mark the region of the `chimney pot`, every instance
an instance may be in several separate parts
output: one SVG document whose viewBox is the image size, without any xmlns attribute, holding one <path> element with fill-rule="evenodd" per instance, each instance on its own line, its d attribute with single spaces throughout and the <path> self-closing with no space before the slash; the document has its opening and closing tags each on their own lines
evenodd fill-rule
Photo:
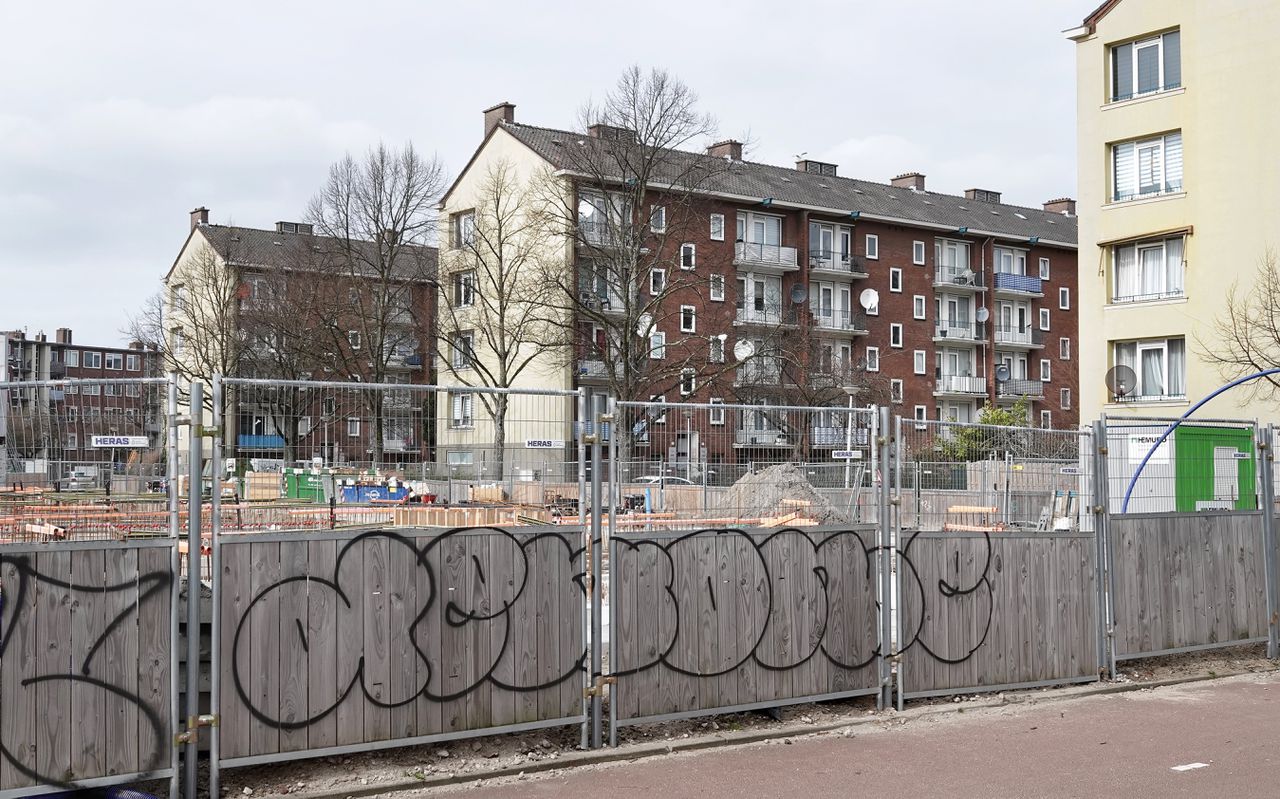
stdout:
<svg viewBox="0 0 1280 799">
<path fill-rule="evenodd" d="M 509 123 L 514 122 L 515 105 L 504 101 L 484 110 L 484 136 L 487 137 L 500 123 L 505 122 Z"/>
<path fill-rule="evenodd" d="M 72 344 L 72 330 L 69 328 L 59 328 L 55 330 L 55 342 L 59 344 Z"/>
<path fill-rule="evenodd" d="M 194 209 L 190 212 L 190 229 L 194 230 L 199 226 L 208 224 L 209 218 L 209 208 L 201 206 Z"/>
<path fill-rule="evenodd" d="M 743 144 L 736 140 L 728 139 L 713 144 L 708 147 L 706 151 L 707 154 L 714 157 L 727 157 L 734 161 L 741 161 L 743 153 Z"/>
<path fill-rule="evenodd" d="M 918 172 L 907 172 L 894 177 L 891 181 L 891 186 L 902 188 L 907 188 L 916 191 L 924 191 L 926 175 Z"/>
<path fill-rule="evenodd" d="M 1044 202 L 1043 207 L 1045 212 L 1056 213 L 1071 216 L 1076 216 L 1076 201 L 1071 198 L 1064 197 Z"/>
</svg>

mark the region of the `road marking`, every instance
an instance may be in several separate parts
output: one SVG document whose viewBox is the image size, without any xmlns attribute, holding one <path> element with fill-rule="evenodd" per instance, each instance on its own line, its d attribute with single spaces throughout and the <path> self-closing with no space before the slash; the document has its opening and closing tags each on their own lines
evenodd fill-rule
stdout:
<svg viewBox="0 0 1280 799">
<path fill-rule="evenodd" d="M 1197 762 L 1171 767 L 1171 770 L 1178 772 L 1183 772 L 1207 767 L 1210 764 Z"/>
</svg>

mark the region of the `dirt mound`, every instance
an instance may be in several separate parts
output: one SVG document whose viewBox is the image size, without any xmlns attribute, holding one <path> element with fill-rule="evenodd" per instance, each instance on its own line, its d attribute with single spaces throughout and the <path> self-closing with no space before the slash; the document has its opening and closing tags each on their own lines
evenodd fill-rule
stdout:
<svg viewBox="0 0 1280 799">
<path fill-rule="evenodd" d="M 760 519 L 764 525 L 798 524 L 846 524 L 848 520 L 836 511 L 811 485 L 801 470 L 791 464 L 779 464 L 742 477 L 720 497 L 719 508 L 723 515 L 731 515 L 744 519 Z"/>
</svg>

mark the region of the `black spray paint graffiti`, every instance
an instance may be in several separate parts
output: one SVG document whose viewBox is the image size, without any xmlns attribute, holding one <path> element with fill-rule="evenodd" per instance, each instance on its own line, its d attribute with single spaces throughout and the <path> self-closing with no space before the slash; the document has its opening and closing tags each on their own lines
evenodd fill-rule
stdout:
<svg viewBox="0 0 1280 799">
<path fill-rule="evenodd" d="M 41 573 L 35 569 L 29 556 L 0 555 L 0 572 L 6 577 L 0 594 L 0 662 L 4 661 L 19 625 L 25 624 L 32 630 L 35 622 L 29 599 L 36 583 L 70 592 L 83 592 L 92 596 L 94 601 L 105 601 L 105 595 L 124 593 L 132 600 L 111 619 L 97 635 L 81 661 L 71 665 L 79 672 L 43 674 L 22 679 L 20 684 L 25 689 L 36 685 L 61 682 L 73 685 L 88 686 L 137 706 L 139 720 L 138 739 L 140 744 L 149 741 L 151 756 L 141 769 L 143 776 L 158 772 L 165 766 L 169 749 L 165 741 L 168 725 L 157 710 L 150 706 L 142 696 L 93 676 L 94 661 L 106 642 L 150 599 L 166 597 L 174 579 L 169 570 L 151 572 L 114 584 L 76 583 Z M 0 740 L 0 755 L 18 772 L 38 783 L 62 787 L 74 787 L 74 783 L 66 780 L 70 764 L 64 764 L 57 774 L 42 774 L 23 761 Z M 16 574 L 16 584 L 11 580 L 7 566 Z"/>
<path fill-rule="evenodd" d="M 331 715 L 358 689 L 364 700 L 380 708 L 399 708 L 420 698 L 443 703 L 466 696 L 485 683 L 512 692 L 529 692 L 554 687 L 583 672 L 587 655 L 586 644 L 549 654 L 556 662 L 540 664 L 540 680 L 521 675 L 513 642 L 517 619 L 532 619 L 536 613 L 534 585 L 549 559 L 558 559 L 558 573 L 569 575 L 568 582 L 553 589 L 579 609 L 585 596 L 585 573 L 581 570 L 583 548 L 575 547 L 560 532 L 518 536 L 497 527 L 454 528 L 419 545 L 412 538 L 388 531 L 374 531 L 354 537 L 339 550 L 331 576 L 292 575 L 259 590 L 242 612 L 234 633 L 232 676 L 236 692 L 251 715 L 264 724 L 284 730 L 302 729 Z M 365 653 L 344 641 L 335 654 L 338 662 L 337 686 L 328 701 L 319 702 L 304 715 L 283 718 L 282 710 L 258 701 L 243 669 L 248 667 L 253 617 L 281 607 L 291 591 L 306 598 L 288 605 L 303 609 L 330 604 L 341 614 L 355 614 L 352 598 L 359 593 L 361 574 L 348 557 L 367 543 L 381 541 L 388 545 L 387 561 L 405 557 L 425 580 L 427 595 L 418 597 L 404 630 L 391 630 L 392 641 L 406 635 L 417 661 L 414 680 L 393 695 L 388 686 L 370 684 Z M 496 641 L 478 675 L 470 678 L 449 674 L 430 657 L 429 630 L 443 651 L 465 652 L 470 659 L 480 655 L 469 645 L 483 629 L 482 639 Z M 311 656 L 312 636 L 307 615 L 278 623 L 295 631 L 304 658 Z M 467 554 L 465 538 L 478 535 L 487 540 L 488 566 L 475 553 Z M 578 624 L 579 613 L 562 611 L 560 623 Z M 435 630 L 429 620 L 443 608 L 443 623 Z M 306 668 L 304 663 L 282 663 L 283 667 Z M 440 574 L 432 564 L 433 554 L 438 556 Z M 312 697 L 324 687 L 311 684 Z"/>
<path fill-rule="evenodd" d="M 631 663 L 620 662 L 613 674 L 625 677 L 660 665 L 685 676 L 712 677 L 730 673 L 750 662 L 773 672 L 800 667 L 820 654 L 839 669 L 856 670 L 870 665 L 880 654 L 875 635 L 879 610 L 874 562 L 884 547 L 867 545 L 856 530 L 806 532 L 794 527 L 752 534 L 739 529 L 704 529 L 673 538 L 616 540 L 617 563 L 612 564 L 612 590 L 618 592 L 630 558 L 640 557 L 647 547 L 656 551 L 661 594 L 657 607 L 643 610 L 655 615 L 657 643 L 645 641 L 636 649 L 652 653 Z M 903 567 L 904 590 L 915 593 L 910 602 L 921 611 L 913 628 L 903 640 L 902 652 L 917 646 L 941 662 L 962 663 L 985 643 L 992 617 L 991 583 L 987 576 L 992 564 L 990 539 L 986 538 L 987 560 L 972 580 L 961 580 L 958 560 L 951 580 L 941 575 L 927 590 L 924 579 L 909 557 L 914 535 L 897 555 Z M 736 601 L 735 591 L 757 592 L 763 600 L 763 613 L 733 617 L 734 636 L 699 637 L 696 642 L 682 640 L 682 632 L 706 623 L 706 607 L 720 624 L 720 608 Z M 965 604 L 962 613 L 977 612 L 975 623 L 956 635 L 926 623 L 928 599 L 934 593 L 938 603 Z M 782 635 L 788 645 L 777 645 L 789 604 L 809 607 L 803 629 L 793 629 Z M 676 585 L 705 587 L 707 606 L 700 610 L 698 601 L 681 602 Z M 726 559 L 738 564 L 739 584 L 726 586 L 718 565 Z M 698 558 L 697 551 L 711 537 L 720 545 L 717 556 Z M 829 633 L 838 617 L 845 633 L 843 642 L 833 642 Z M 741 575 L 754 574 L 758 582 L 749 585 Z M 980 635 L 968 636 L 970 629 L 981 629 Z M 861 652 L 855 642 L 866 642 Z"/>
</svg>

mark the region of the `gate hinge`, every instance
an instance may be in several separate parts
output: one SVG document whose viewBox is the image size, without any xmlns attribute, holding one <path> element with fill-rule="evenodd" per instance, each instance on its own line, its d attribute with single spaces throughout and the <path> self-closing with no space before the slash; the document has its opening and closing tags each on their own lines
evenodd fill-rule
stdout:
<svg viewBox="0 0 1280 799">
<path fill-rule="evenodd" d="M 604 685 L 616 685 L 617 678 L 614 676 L 600 676 L 595 678 L 595 684 L 584 689 L 584 697 L 604 696 Z"/>
<path fill-rule="evenodd" d="M 198 728 L 203 727 L 217 727 L 219 723 L 219 716 L 215 714 L 206 714 L 187 718 L 187 724 L 186 729 L 174 735 L 175 745 L 184 745 L 198 741 Z"/>
</svg>

